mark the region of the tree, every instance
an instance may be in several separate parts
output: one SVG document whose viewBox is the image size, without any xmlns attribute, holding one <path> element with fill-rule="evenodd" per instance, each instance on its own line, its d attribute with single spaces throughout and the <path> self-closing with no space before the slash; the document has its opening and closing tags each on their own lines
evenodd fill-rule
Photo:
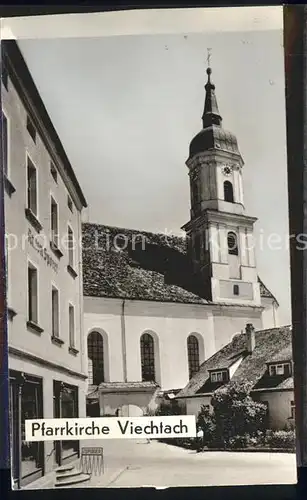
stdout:
<svg viewBox="0 0 307 500">
<path fill-rule="evenodd" d="M 235 441 L 243 442 L 243 438 L 254 437 L 265 430 L 267 410 L 266 406 L 253 400 L 250 395 L 251 389 L 251 384 L 247 383 L 242 384 L 234 383 L 228 385 L 216 390 L 212 397 L 211 402 L 213 409 L 212 414 L 203 408 L 198 417 L 198 424 L 204 433 L 204 443 L 211 435 L 211 440 L 218 446 L 228 447 L 233 446 Z"/>
</svg>

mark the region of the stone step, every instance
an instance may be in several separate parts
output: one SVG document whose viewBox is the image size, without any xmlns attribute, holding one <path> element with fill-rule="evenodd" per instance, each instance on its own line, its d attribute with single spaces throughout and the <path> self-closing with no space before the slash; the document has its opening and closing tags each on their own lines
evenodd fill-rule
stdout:
<svg viewBox="0 0 307 500">
<path fill-rule="evenodd" d="M 63 480 L 79 476 L 81 473 L 82 475 L 82 471 L 75 470 L 65 473 L 57 474 L 56 476 L 56 480 L 59 481 L 63 481 Z"/>
<path fill-rule="evenodd" d="M 56 474 L 62 474 L 66 472 L 72 471 L 75 468 L 74 465 L 65 465 L 60 467 L 55 470 Z"/>
<path fill-rule="evenodd" d="M 78 475 L 65 480 L 66 481 L 56 481 L 55 483 L 55 487 L 64 487 L 89 481 L 90 477 L 91 477 L 90 474 L 87 474 L 80 472 Z"/>
</svg>

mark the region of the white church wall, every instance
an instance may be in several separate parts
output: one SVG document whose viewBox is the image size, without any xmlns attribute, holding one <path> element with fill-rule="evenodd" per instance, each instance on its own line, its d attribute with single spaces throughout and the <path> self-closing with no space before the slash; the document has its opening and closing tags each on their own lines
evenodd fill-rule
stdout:
<svg viewBox="0 0 307 500">
<path fill-rule="evenodd" d="M 136 301 L 128 301 L 126 305 L 125 319 L 127 346 L 127 370 L 128 380 L 141 380 L 140 339 L 141 335 L 146 332 L 155 334 L 154 338 L 158 340 L 159 363 L 156 367 L 157 373 L 157 382 L 161 384 L 163 390 L 182 388 L 188 381 L 188 364 L 187 339 L 190 334 L 194 333 L 200 341 L 202 340 L 203 348 L 206 358 L 212 355 L 215 351 L 213 325 L 210 309 L 206 306 L 186 304 L 159 303 Z M 202 350 L 200 342 L 200 354 Z"/>
<path fill-rule="evenodd" d="M 116 299 L 84 297 L 84 328 L 86 339 L 90 331 L 102 331 L 107 335 L 108 343 L 108 350 L 109 359 L 105 361 L 105 365 L 109 367 L 109 374 L 105 374 L 105 381 L 124 381 L 124 364 L 126 359 L 126 367 L 127 381 L 142 381 L 141 370 L 140 340 L 142 333 L 149 333 L 154 337 L 155 347 L 155 358 L 156 380 L 161 386 L 163 390 L 178 389 L 185 386 L 189 379 L 188 364 L 187 339 L 190 334 L 196 335 L 200 344 L 200 362 L 214 354 L 216 350 L 213 319 L 211 307 L 191 304 L 182 304 L 140 301 L 125 301 L 123 309 L 123 301 Z M 123 334 L 125 338 L 125 353 L 123 349 Z"/>
<path fill-rule="evenodd" d="M 121 301 L 117 299 L 96 298 L 92 297 L 84 297 L 84 329 L 86 340 L 90 332 L 94 331 L 103 332 L 104 346 L 104 352 L 105 382 L 115 382 L 124 380 L 122 352 L 121 323 Z M 105 339 L 107 339 L 107 349 L 105 345 Z M 87 341 L 85 344 L 87 353 Z"/>
<path fill-rule="evenodd" d="M 262 297 L 261 301 L 263 308 L 264 306 L 263 315 L 263 329 L 266 329 L 274 327 L 280 326 L 278 315 L 278 307 L 276 303 L 273 299 L 266 297 Z"/>
<path fill-rule="evenodd" d="M 216 308 L 213 310 L 214 326 L 216 351 L 220 349 L 231 341 L 232 337 L 236 334 L 244 330 L 247 323 L 252 323 L 256 329 L 262 329 L 262 309 L 237 307 L 229 307 L 220 305 L 220 308 Z"/>
</svg>

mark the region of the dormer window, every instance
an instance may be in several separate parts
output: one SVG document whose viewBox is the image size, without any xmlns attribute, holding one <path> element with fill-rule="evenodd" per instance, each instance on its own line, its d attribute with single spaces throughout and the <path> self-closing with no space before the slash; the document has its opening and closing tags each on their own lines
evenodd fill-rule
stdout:
<svg viewBox="0 0 307 500">
<path fill-rule="evenodd" d="M 273 364 L 269 366 L 269 374 L 272 376 L 290 376 L 291 374 L 291 364 L 289 363 L 281 363 L 279 364 Z"/>
<path fill-rule="evenodd" d="M 226 370 L 219 370 L 221 371 L 217 371 L 211 372 L 210 379 L 212 383 L 222 382 L 226 382 L 229 380 L 228 371 Z"/>
</svg>

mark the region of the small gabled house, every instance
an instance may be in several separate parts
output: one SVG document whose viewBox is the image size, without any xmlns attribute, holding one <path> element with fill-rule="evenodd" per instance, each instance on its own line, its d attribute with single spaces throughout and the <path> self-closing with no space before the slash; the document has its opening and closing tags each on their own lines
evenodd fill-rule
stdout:
<svg viewBox="0 0 307 500">
<path fill-rule="evenodd" d="M 268 408 L 268 414 L 270 429 L 282 429 L 294 421 L 295 413 L 293 375 L 291 326 L 256 331 L 252 325 L 248 324 L 245 332 L 234 336 L 231 342 L 221 349 L 202 364 L 199 370 L 190 380 L 186 387 L 177 394 L 176 399 L 180 405 L 184 406 L 187 414 L 193 414 L 197 416 L 202 406 L 210 406 L 212 395 L 219 388 L 233 382 L 249 382 L 253 385 L 251 394 L 253 398 L 266 404 Z"/>
</svg>

